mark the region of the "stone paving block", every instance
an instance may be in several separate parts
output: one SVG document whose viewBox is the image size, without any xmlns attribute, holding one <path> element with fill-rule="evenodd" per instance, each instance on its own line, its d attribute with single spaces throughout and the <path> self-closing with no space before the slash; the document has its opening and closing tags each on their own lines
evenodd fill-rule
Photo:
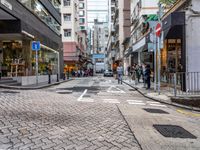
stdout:
<svg viewBox="0 0 200 150">
<path fill-rule="evenodd" d="M 136 144 L 135 140 L 125 121 L 114 104 L 92 103 L 83 103 L 77 102 L 77 95 L 80 96 L 79 94 L 59 94 L 53 91 L 55 90 L 53 87 L 49 89 L 39 90 L 22 91 L 18 94 L 14 95 L 4 93 L 0 98 L 0 142 L 4 142 L 5 144 L 12 141 L 11 146 L 15 149 L 23 148 L 37 149 L 62 149 L 75 149 L 94 150 L 99 148 L 104 149 L 119 149 L 124 145 L 120 144 L 124 141 L 116 140 L 119 136 L 123 135 L 123 137 L 130 138 L 130 143 Z M 74 84 L 76 85 L 80 82 L 75 80 Z M 90 79 L 83 83 L 89 83 L 91 79 Z M 68 84 L 64 84 L 63 87 L 69 86 Z M 3 132 L 2 136 L 1 140 L 1 132 Z"/>
</svg>

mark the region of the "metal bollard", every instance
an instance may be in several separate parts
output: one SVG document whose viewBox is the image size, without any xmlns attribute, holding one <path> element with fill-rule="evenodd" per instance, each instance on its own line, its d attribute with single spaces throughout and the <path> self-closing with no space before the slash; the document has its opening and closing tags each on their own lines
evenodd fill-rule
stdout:
<svg viewBox="0 0 200 150">
<path fill-rule="evenodd" d="M 66 80 L 65 75 L 65 73 L 63 73 L 63 80 Z"/>
<path fill-rule="evenodd" d="M 48 84 L 51 84 L 51 76 L 52 75 L 48 74 Z"/>
<path fill-rule="evenodd" d="M 176 98 L 177 94 L 177 84 L 176 73 L 174 73 L 174 95 Z"/>
<path fill-rule="evenodd" d="M 57 82 L 59 82 L 59 76 L 57 72 Z"/>
<path fill-rule="evenodd" d="M 67 79 L 69 79 L 69 70 L 67 73 Z"/>
</svg>

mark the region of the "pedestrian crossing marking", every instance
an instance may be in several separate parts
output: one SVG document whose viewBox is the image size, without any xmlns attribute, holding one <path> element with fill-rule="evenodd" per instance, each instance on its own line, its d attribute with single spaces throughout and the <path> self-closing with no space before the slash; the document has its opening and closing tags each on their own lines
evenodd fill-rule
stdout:
<svg viewBox="0 0 200 150">
<path fill-rule="evenodd" d="M 88 98 L 83 98 L 77 101 L 81 102 L 94 102 L 94 99 Z"/>
<path fill-rule="evenodd" d="M 156 104 L 150 104 L 151 106 L 162 107 L 168 107 L 166 105 Z"/>
<path fill-rule="evenodd" d="M 160 104 L 160 102 L 148 101 L 146 102 L 149 104 Z"/>
<path fill-rule="evenodd" d="M 129 104 L 134 105 L 147 105 L 145 103 L 141 103 L 137 102 L 139 103 L 135 102 L 128 102 Z"/>
<path fill-rule="evenodd" d="M 103 102 L 106 103 L 121 103 L 116 99 L 103 99 Z"/>
<path fill-rule="evenodd" d="M 140 103 L 144 101 L 140 100 L 127 100 L 127 102 L 139 102 Z"/>
</svg>

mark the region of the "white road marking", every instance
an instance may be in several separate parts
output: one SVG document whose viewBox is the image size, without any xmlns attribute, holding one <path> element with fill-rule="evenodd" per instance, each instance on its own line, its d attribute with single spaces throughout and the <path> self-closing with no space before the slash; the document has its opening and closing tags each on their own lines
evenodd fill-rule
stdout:
<svg viewBox="0 0 200 150">
<path fill-rule="evenodd" d="M 126 92 L 114 86 L 110 86 L 107 91 L 109 93 L 126 93 Z M 119 91 L 113 91 L 110 89 L 114 88 L 118 90 Z"/>
<path fill-rule="evenodd" d="M 77 101 L 81 102 L 94 102 L 94 99 L 88 98 L 81 98 L 83 99 Z"/>
<path fill-rule="evenodd" d="M 165 105 L 153 104 L 149 104 L 152 106 L 161 107 L 168 107 Z"/>
<path fill-rule="evenodd" d="M 85 89 L 83 93 L 81 95 L 77 100 L 80 101 L 81 101 L 81 100 L 86 93 L 87 93 L 87 89 Z"/>
<path fill-rule="evenodd" d="M 127 100 L 127 102 L 139 102 L 140 103 L 144 101 L 140 100 Z"/>
<path fill-rule="evenodd" d="M 152 104 L 160 104 L 160 102 L 147 101 L 147 103 Z"/>
<path fill-rule="evenodd" d="M 129 104 L 134 105 L 147 105 L 145 103 L 133 102 L 128 102 Z"/>
<path fill-rule="evenodd" d="M 103 99 L 103 102 L 106 103 L 121 103 L 116 99 Z"/>
</svg>

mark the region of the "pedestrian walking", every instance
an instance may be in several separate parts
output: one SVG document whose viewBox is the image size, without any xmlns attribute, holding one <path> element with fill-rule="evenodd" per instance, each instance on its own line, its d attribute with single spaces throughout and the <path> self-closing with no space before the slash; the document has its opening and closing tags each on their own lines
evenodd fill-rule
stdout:
<svg viewBox="0 0 200 150">
<path fill-rule="evenodd" d="M 140 69 L 138 64 L 135 69 L 137 81 L 139 84 L 141 75 Z"/>
<path fill-rule="evenodd" d="M 146 90 L 147 89 L 150 89 L 151 83 L 150 78 L 151 80 L 151 74 L 150 65 L 146 65 L 145 72 L 145 79 L 147 86 Z"/>
<path fill-rule="evenodd" d="M 119 85 L 121 83 L 122 85 L 122 80 L 123 72 L 123 68 L 121 64 L 121 62 L 117 68 L 117 72 L 118 82 Z"/>
</svg>

